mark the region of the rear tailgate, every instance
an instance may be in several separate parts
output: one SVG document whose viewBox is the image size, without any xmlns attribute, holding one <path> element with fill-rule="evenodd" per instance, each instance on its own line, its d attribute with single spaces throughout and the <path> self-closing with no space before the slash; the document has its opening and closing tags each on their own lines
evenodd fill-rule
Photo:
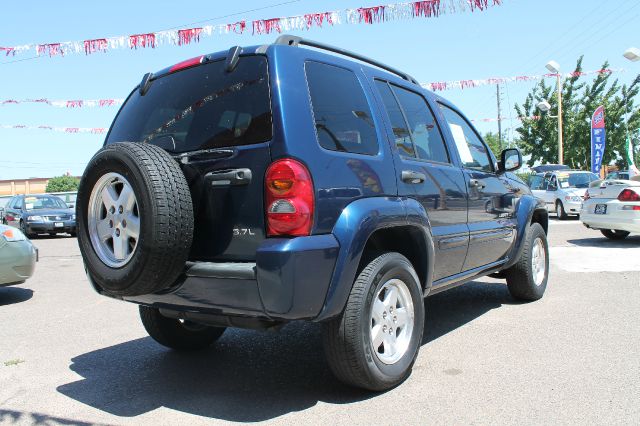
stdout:
<svg viewBox="0 0 640 426">
<path fill-rule="evenodd" d="M 226 71 L 224 60 L 213 61 L 162 76 L 153 80 L 147 92 L 143 96 L 137 91 L 133 92 L 119 113 L 107 138 L 107 143 L 122 141 L 138 141 L 157 145 L 167 150 L 179 161 L 189 184 L 194 206 L 194 240 L 189 260 L 218 261 L 254 261 L 257 248 L 265 237 L 263 198 L 263 179 L 265 171 L 271 161 L 270 144 L 272 137 L 272 121 L 267 58 L 260 55 L 248 55 L 240 58 L 237 68 L 230 72 Z"/>
</svg>

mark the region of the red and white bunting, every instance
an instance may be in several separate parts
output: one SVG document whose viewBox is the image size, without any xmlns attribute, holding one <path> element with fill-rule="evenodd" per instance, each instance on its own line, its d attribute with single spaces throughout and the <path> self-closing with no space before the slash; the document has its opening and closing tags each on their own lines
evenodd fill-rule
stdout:
<svg viewBox="0 0 640 426">
<path fill-rule="evenodd" d="M 10 99 L 0 100 L 0 106 L 9 105 L 25 104 L 29 103 L 44 104 L 56 107 L 65 108 L 83 108 L 87 107 L 91 108 L 98 107 L 102 108 L 103 107 L 118 106 L 124 104 L 124 99 L 119 98 L 115 99 L 91 99 L 85 100 L 81 99 L 71 100 L 52 100 L 45 98 L 40 98 L 36 99 Z"/>
<path fill-rule="evenodd" d="M 9 125 L 1 124 L 0 128 L 5 129 L 14 129 L 37 130 L 45 130 L 66 133 L 77 134 L 81 133 L 98 134 L 105 134 L 108 130 L 108 128 L 97 128 L 75 127 L 60 127 L 45 125 L 22 125 L 24 124 Z"/>
<path fill-rule="evenodd" d="M 479 87 L 483 86 L 517 82 L 527 82 L 538 81 L 544 78 L 557 77 L 557 74 L 542 74 L 538 75 L 526 75 L 506 77 L 496 77 L 481 79 L 445 81 L 426 83 L 421 84 L 421 86 L 435 92 L 454 89 L 466 89 Z M 580 72 L 573 72 L 560 75 L 566 78 L 598 74 L 610 74 L 616 72 L 622 72 L 625 70 L 621 68 L 617 69 L 604 69 Z"/>
<path fill-rule="evenodd" d="M 557 74 L 541 74 L 539 75 L 513 76 L 511 77 L 495 77 L 483 79 L 473 79 L 423 83 L 421 86 L 433 91 L 440 91 L 456 89 L 465 89 L 498 84 L 538 81 L 544 78 L 555 78 Z M 124 99 L 120 98 L 94 99 L 54 100 L 43 98 L 35 99 L 8 99 L 0 100 L 0 106 L 31 103 L 42 104 L 63 108 L 86 108 L 118 106 L 124 104 Z M 563 74 L 564 77 L 570 77 L 600 74 L 607 74 L 625 71 L 622 67 L 617 69 L 604 69 Z"/>
<path fill-rule="evenodd" d="M 424 1 L 407 2 L 352 9 L 345 9 L 285 17 L 280 17 L 250 21 L 242 20 L 236 22 L 192 28 L 117 36 L 85 40 L 21 45 L 16 46 L 0 47 L 0 56 L 13 56 L 23 53 L 34 53 L 40 56 L 64 56 L 72 54 L 83 54 L 88 55 L 118 49 L 130 49 L 155 48 L 166 44 L 182 46 L 201 41 L 205 38 L 230 34 L 266 34 L 308 30 L 312 28 L 325 28 L 329 26 L 348 24 L 377 24 L 397 20 L 433 18 L 448 14 L 483 11 L 493 6 L 501 5 L 502 0 L 428 0 Z"/>
</svg>

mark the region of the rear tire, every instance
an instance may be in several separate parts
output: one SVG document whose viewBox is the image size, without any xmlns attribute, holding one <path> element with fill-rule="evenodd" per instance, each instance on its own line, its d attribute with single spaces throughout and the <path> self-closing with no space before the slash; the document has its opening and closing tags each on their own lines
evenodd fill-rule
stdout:
<svg viewBox="0 0 640 426">
<path fill-rule="evenodd" d="M 141 318 L 143 325 L 150 336 L 156 341 L 162 345 L 175 350 L 182 351 L 192 351 L 205 349 L 211 345 L 223 335 L 225 327 L 213 327 L 167 317 L 163 316 L 158 309 L 140 305 L 139 309 Z"/>
<path fill-rule="evenodd" d="M 565 220 L 569 217 L 568 216 L 561 201 L 558 200 L 556 203 L 556 210 L 557 216 L 559 220 Z"/>
<path fill-rule="evenodd" d="M 345 309 L 341 315 L 323 325 L 323 339 L 326 357 L 333 374 L 341 381 L 349 385 L 374 391 L 383 391 L 394 387 L 403 382 L 410 374 L 421 344 L 424 325 L 424 303 L 420 282 L 410 262 L 402 254 L 390 252 L 379 256 L 370 261 L 360 273 L 353 286 Z"/>
<path fill-rule="evenodd" d="M 548 244 L 545 232 L 541 225 L 537 223 L 533 223 L 528 227 L 523 244 L 524 246 L 518 262 L 504 271 L 509 291 L 514 298 L 527 301 L 534 301 L 542 298 L 546 289 L 548 279 L 549 267 L 549 263 Z"/>
<path fill-rule="evenodd" d="M 600 232 L 607 238 L 613 240 L 622 240 L 626 238 L 630 233 L 630 232 L 619 230 L 608 230 L 604 229 Z"/>
</svg>

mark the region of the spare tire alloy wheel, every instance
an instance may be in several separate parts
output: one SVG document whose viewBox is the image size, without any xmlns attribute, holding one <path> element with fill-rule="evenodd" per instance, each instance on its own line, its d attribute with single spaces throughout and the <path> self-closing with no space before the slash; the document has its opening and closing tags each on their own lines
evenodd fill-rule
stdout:
<svg viewBox="0 0 640 426">
<path fill-rule="evenodd" d="M 165 151 L 157 146 L 140 143 L 120 142 L 104 146 L 89 162 L 79 186 L 76 209 L 78 242 L 87 273 L 97 290 L 113 296 L 135 296 L 149 294 L 166 289 L 176 284 L 185 267 L 193 239 L 193 207 L 188 183 L 177 162 Z"/>
<path fill-rule="evenodd" d="M 88 219 L 89 233 L 94 250 L 102 262 L 111 267 L 118 268 L 127 264 L 133 256 L 138 244 L 140 229 L 140 220 L 137 200 L 133 188 L 124 176 L 112 172 L 104 175 L 96 183 L 91 193 L 89 202 Z"/>
</svg>

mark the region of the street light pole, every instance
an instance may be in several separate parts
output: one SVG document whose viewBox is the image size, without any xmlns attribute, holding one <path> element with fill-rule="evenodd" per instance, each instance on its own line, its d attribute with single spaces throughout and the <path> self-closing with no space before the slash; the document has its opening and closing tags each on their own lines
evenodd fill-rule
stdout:
<svg viewBox="0 0 640 426">
<path fill-rule="evenodd" d="M 562 81 L 560 73 L 557 73 L 557 86 L 558 108 L 558 154 L 559 164 L 564 164 L 563 147 L 563 131 L 562 108 Z"/>
</svg>

